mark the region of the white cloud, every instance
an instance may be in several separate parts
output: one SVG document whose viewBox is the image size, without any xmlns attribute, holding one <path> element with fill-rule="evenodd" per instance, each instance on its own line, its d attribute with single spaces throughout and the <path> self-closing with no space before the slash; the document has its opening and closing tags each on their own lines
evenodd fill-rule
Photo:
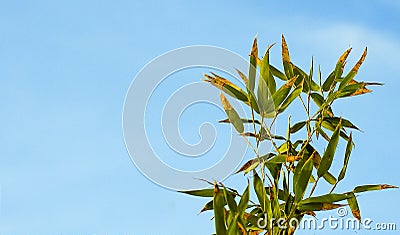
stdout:
<svg viewBox="0 0 400 235">
<path fill-rule="evenodd" d="M 400 38 L 385 32 L 374 29 L 370 29 L 359 25 L 343 24 L 337 24 L 314 31 L 313 34 L 304 34 L 304 40 L 308 42 L 312 42 L 314 47 L 317 47 L 317 50 L 326 53 L 332 53 L 335 55 L 339 54 L 347 47 L 353 47 L 354 49 L 359 55 L 366 45 L 368 48 L 369 60 L 394 68 L 398 67 L 397 56 L 400 55 Z M 342 50 L 339 53 L 338 50 Z"/>
</svg>

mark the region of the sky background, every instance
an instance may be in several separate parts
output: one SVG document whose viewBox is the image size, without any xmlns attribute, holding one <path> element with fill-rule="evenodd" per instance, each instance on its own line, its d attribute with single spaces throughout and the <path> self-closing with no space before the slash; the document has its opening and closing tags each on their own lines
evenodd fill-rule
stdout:
<svg viewBox="0 0 400 235">
<path fill-rule="evenodd" d="M 374 93 L 339 103 L 337 114 L 344 113 L 365 132 L 355 134 L 357 146 L 350 161 L 350 169 L 343 184 L 337 190 L 349 190 L 356 185 L 370 183 L 386 183 L 399 185 L 398 122 L 398 89 L 400 85 L 398 59 L 400 52 L 400 4 L 397 0 L 367 1 L 287 1 L 283 3 L 276 1 L 204 1 L 198 2 L 178 1 L 1 1 L 0 13 L 0 234 L 212 234 L 213 228 L 212 213 L 197 214 L 207 200 L 181 194 L 162 188 L 146 179 L 134 166 L 125 148 L 122 132 L 122 109 L 125 95 L 134 77 L 146 63 L 161 54 L 179 47 L 199 44 L 224 47 L 246 57 L 249 52 L 253 37 L 258 34 L 260 48 L 264 48 L 269 44 L 280 41 L 281 33 L 286 36 L 292 59 L 299 65 L 308 68 L 312 55 L 325 74 L 329 72 L 341 53 L 349 47 L 354 47 L 348 63 L 355 62 L 366 45 L 369 49 L 367 58 L 358 75 L 359 80 L 384 82 L 386 86 L 374 88 Z M 377 222 L 396 222 L 400 227 L 398 190 L 362 194 L 359 198 L 362 216 L 371 218 Z M 190 122 L 186 121 L 182 125 L 187 128 L 183 136 L 194 139 L 198 137 Z M 272 63 L 280 66 L 280 50 L 277 46 L 272 52 Z M 224 113 L 204 110 L 215 123 Z M 343 234 L 379 234 L 372 231 L 343 231 Z M 335 234 L 335 231 L 315 231 L 311 234 Z M 245 180 L 240 176 L 233 181 Z"/>
</svg>

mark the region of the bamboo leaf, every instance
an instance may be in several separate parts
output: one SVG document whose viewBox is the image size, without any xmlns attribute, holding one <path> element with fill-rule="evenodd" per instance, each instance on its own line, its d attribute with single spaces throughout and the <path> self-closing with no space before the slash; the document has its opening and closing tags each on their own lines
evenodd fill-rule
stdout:
<svg viewBox="0 0 400 235">
<path fill-rule="evenodd" d="M 237 72 L 245 84 L 247 88 L 248 85 L 248 79 L 247 78 L 240 70 L 236 69 Z"/>
<path fill-rule="evenodd" d="M 291 127 L 290 128 L 290 133 L 295 133 L 300 130 L 306 125 L 307 121 L 303 121 L 299 122 L 295 124 Z"/>
<path fill-rule="evenodd" d="M 336 150 L 339 140 L 341 126 L 341 122 L 339 120 L 339 123 L 336 128 L 330 140 L 324 153 L 318 168 L 317 173 L 318 177 L 325 175 L 328 171 L 332 163 Z"/>
<path fill-rule="evenodd" d="M 396 186 L 385 184 L 377 184 L 375 185 L 368 185 L 358 186 L 354 188 L 353 192 L 355 193 L 359 193 L 369 191 L 380 190 L 394 188 L 399 188 Z"/>
<path fill-rule="evenodd" d="M 257 158 L 253 159 L 252 159 L 246 162 L 239 170 L 234 173 L 236 174 L 242 172 L 246 173 L 245 174 L 254 169 L 260 164 L 260 160 Z"/>
<path fill-rule="evenodd" d="M 337 181 L 337 180 L 329 171 L 323 175 L 323 177 L 329 184 L 334 185 Z"/>
<path fill-rule="evenodd" d="M 278 199 L 284 201 L 286 201 L 289 196 L 289 192 L 281 189 L 278 189 Z M 267 194 L 270 195 L 274 193 L 273 191 L 273 187 L 265 187 L 266 191 Z"/>
<path fill-rule="evenodd" d="M 225 203 L 224 196 L 223 192 L 219 189 L 215 182 L 214 184 L 214 194 L 213 201 L 214 217 L 216 233 L 218 235 L 227 235 L 227 232 L 225 224 L 225 207 L 224 209 Z"/>
<path fill-rule="evenodd" d="M 341 76 L 342 75 L 345 63 L 348 56 L 351 51 L 352 48 L 350 48 L 344 52 L 339 59 L 336 65 L 335 69 L 328 77 L 323 84 L 322 88 L 323 88 L 324 91 L 328 91 L 336 84 L 335 80 L 337 81 Z"/>
<path fill-rule="evenodd" d="M 239 133 L 243 133 L 244 130 L 244 126 L 242 121 L 238 114 L 233 108 L 232 106 L 226 98 L 221 92 L 220 94 L 221 102 L 226 113 L 230 121 L 235 128 Z"/>
<path fill-rule="evenodd" d="M 271 72 L 273 75 L 274 76 L 278 78 L 283 81 L 287 81 L 288 79 L 285 74 L 280 71 L 276 68 L 274 66 L 270 65 L 270 68 Z"/>
<path fill-rule="evenodd" d="M 203 208 L 199 213 L 201 213 L 205 211 L 212 210 L 213 208 L 213 200 L 210 200 L 212 201 L 207 202 Z"/>
<path fill-rule="evenodd" d="M 205 80 L 203 81 L 207 82 L 216 87 L 220 90 L 233 97 L 241 101 L 246 102 L 248 101 L 248 97 L 245 91 L 244 91 L 239 87 L 234 84 L 228 80 L 214 73 L 210 73 L 212 75 L 204 74 Z"/>
<path fill-rule="evenodd" d="M 279 180 L 280 172 L 282 164 L 277 164 L 265 163 L 265 165 L 268 169 L 272 177 L 274 178 L 275 182 L 278 182 Z"/>
<path fill-rule="evenodd" d="M 299 210 L 302 211 L 317 211 L 328 210 L 332 210 L 341 207 L 346 206 L 346 204 L 342 204 L 324 203 L 306 203 L 304 204 L 300 204 L 298 207 Z"/>
<path fill-rule="evenodd" d="M 334 70 L 333 73 L 332 71 L 324 82 L 322 86 L 323 91 L 329 91 L 329 88 L 330 90 L 332 84 L 333 84 L 335 77 L 335 75 Z"/>
<path fill-rule="evenodd" d="M 361 57 L 354 67 L 353 66 L 352 70 L 348 72 L 348 73 L 343 79 L 340 84 L 338 89 L 341 90 L 345 87 L 346 87 L 349 82 L 353 80 L 353 79 L 357 73 L 360 67 L 364 61 L 366 57 L 367 53 L 367 49 L 366 47 Z"/>
<path fill-rule="evenodd" d="M 308 77 L 310 89 L 313 91 L 318 91 L 320 90 L 320 86 L 313 80 L 314 62 L 313 57 L 312 57 L 310 69 L 309 75 Z"/>
<path fill-rule="evenodd" d="M 329 122 L 334 129 L 332 130 L 336 129 L 336 128 L 340 121 L 341 119 L 341 126 L 344 127 L 353 129 L 361 131 L 361 130 L 350 121 L 346 119 L 337 117 L 324 117 L 323 120 L 323 122 Z"/>
<path fill-rule="evenodd" d="M 350 192 L 348 195 L 350 196 L 347 200 L 348 203 L 354 217 L 360 221 L 361 221 L 360 209 L 359 208 L 357 200 L 354 194 L 355 193 Z"/>
<path fill-rule="evenodd" d="M 311 93 L 311 97 L 314 102 L 316 103 L 319 108 L 323 108 L 322 106 L 324 105 L 325 101 L 324 99 L 320 94 L 316 93 Z M 326 107 L 326 109 L 329 115 L 332 116 L 333 116 L 333 113 L 331 107 L 327 106 L 329 107 Z"/>
<path fill-rule="evenodd" d="M 248 183 L 247 187 L 242 196 L 239 203 L 238 208 L 239 217 L 242 217 L 246 210 L 249 202 L 250 194 L 250 184 Z"/>
<path fill-rule="evenodd" d="M 321 107 L 324 102 L 324 98 L 321 95 L 317 93 L 311 93 L 311 97 L 313 100 L 318 106 L 319 107 Z"/>
<path fill-rule="evenodd" d="M 223 187 L 223 191 L 225 200 L 230 210 L 234 213 L 235 213 L 239 210 L 238 209 L 236 202 L 232 193 L 228 191 L 225 187 Z"/>
<path fill-rule="evenodd" d="M 260 74 L 262 78 L 265 82 L 271 94 L 274 94 L 276 91 L 276 83 L 272 73 L 270 69 L 269 58 L 269 53 L 270 49 L 274 44 L 269 46 L 268 47 L 262 60 L 262 62 L 260 68 Z"/>
<path fill-rule="evenodd" d="M 269 116 L 274 113 L 275 110 L 274 103 L 271 96 L 270 95 L 269 90 L 267 84 L 264 79 L 259 79 L 259 82 L 257 92 L 257 97 L 259 105 L 259 112 L 262 117 L 266 117 Z"/>
<path fill-rule="evenodd" d="M 347 145 L 346 144 L 345 156 L 343 166 L 338 177 L 338 181 L 341 181 L 345 176 L 346 171 L 347 169 L 348 163 L 352 150 L 354 143 L 353 145 L 352 137 L 352 133 L 350 133 L 349 139 Z"/>
<path fill-rule="evenodd" d="M 315 151 L 313 159 L 314 161 L 314 166 L 317 170 L 321 161 L 321 157 L 319 153 L 309 144 L 307 145 L 307 149 L 309 152 L 313 152 Z M 337 181 L 335 177 L 328 171 L 327 173 L 323 175 L 323 177 L 329 184 L 334 185 Z"/>
<path fill-rule="evenodd" d="M 317 203 L 331 203 L 345 200 L 351 197 L 347 194 L 341 194 L 329 193 L 331 194 L 320 195 L 322 196 L 311 197 L 300 201 L 300 204 Z"/>
<path fill-rule="evenodd" d="M 296 76 L 289 80 L 283 85 L 274 93 L 272 97 L 276 108 L 283 102 L 288 95 L 293 85 L 297 78 L 297 76 Z"/>
<path fill-rule="evenodd" d="M 296 181 L 293 182 L 295 186 L 294 188 L 295 190 L 295 202 L 299 202 L 303 197 L 307 187 L 309 180 L 310 179 L 313 167 L 313 157 L 310 157 L 304 164 L 301 169 L 299 176 Z"/>
<path fill-rule="evenodd" d="M 257 37 L 255 37 L 253 43 L 252 50 L 251 48 L 250 61 L 249 71 L 248 82 L 248 89 L 252 92 L 254 91 L 256 75 L 257 68 L 258 50 L 257 41 Z"/>
<path fill-rule="evenodd" d="M 238 222 L 238 217 L 234 215 L 232 215 L 233 217 L 228 227 L 227 234 L 230 235 L 239 235 Z"/>
<path fill-rule="evenodd" d="M 291 155 L 283 154 L 279 155 L 276 155 L 276 156 L 272 158 L 265 162 L 270 164 L 273 163 L 279 163 L 292 162 L 297 161 L 303 158 L 301 157 L 303 156 Z"/>
<path fill-rule="evenodd" d="M 294 77 L 294 75 L 293 68 L 291 63 L 289 54 L 288 47 L 285 40 L 284 36 L 282 34 L 282 57 L 283 65 L 286 76 L 286 77 L 290 78 Z"/>
<path fill-rule="evenodd" d="M 309 77 L 309 75 L 305 73 L 302 69 L 293 64 L 292 65 L 295 77 L 296 76 L 298 76 L 298 78 L 295 83 L 296 87 L 297 86 L 301 83 L 303 83 L 303 87 L 302 91 L 306 93 L 310 90 Z"/>
<path fill-rule="evenodd" d="M 259 174 L 255 173 L 253 180 L 254 189 L 255 191 L 259 202 L 262 210 L 266 213 L 271 213 L 271 210 L 270 201 L 266 193 L 265 187 L 262 181 L 258 175 Z"/>
<path fill-rule="evenodd" d="M 281 113 L 298 97 L 301 93 L 303 89 L 303 86 L 304 80 L 303 80 L 300 85 L 296 87 L 293 91 L 285 100 L 280 107 L 279 106 L 278 112 Z"/>
<path fill-rule="evenodd" d="M 256 124 L 261 125 L 260 121 L 259 120 L 245 119 L 243 118 L 241 119 L 243 123 L 248 123 L 252 124 L 254 122 Z M 230 123 L 230 122 L 229 118 L 226 119 L 218 121 L 220 123 Z"/>
<path fill-rule="evenodd" d="M 197 190 L 181 191 L 177 191 L 179 192 L 195 196 L 204 197 L 213 197 L 214 193 L 214 189 L 200 189 L 202 190 Z"/>
</svg>

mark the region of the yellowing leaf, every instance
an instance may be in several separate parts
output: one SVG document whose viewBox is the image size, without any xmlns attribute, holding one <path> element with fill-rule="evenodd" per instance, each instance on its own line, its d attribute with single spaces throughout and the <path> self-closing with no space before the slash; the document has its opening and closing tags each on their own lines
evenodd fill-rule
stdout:
<svg viewBox="0 0 400 235">
<path fill-rule="evenodd" d="M 243 121 L 242 120 L 239 116 L 237 112 L 234 110 L 232 106 L 226 98 L 221 92 L 220 95 L 221 102 L 226 113 L 231 123 L 234 127 L 239 133 L 243 133 L 244 129 Z"/>
</svg>

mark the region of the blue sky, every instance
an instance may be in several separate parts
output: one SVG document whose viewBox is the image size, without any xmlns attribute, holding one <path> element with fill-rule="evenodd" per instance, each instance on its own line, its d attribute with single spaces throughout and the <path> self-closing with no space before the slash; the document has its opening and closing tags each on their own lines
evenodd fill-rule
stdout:
<svg viewBox="0 0 400 235">
<path fill-rule="evenodd" d="M 0 15 L 0 131 L 0 234 L 212 234 L 213 227 L 210 213 L 197 215 L 205 200 L 176 193 L 151 183 L 133 165 L 125 148 L 122 133 L 122 108 L 126 92 L 133 78 L 145 64 L 160 54 L 179 47 L 198 44 L 220 46 L 247 57 L 253 36 L 257 34 L 262 48 L 269 43 L 279 42 L 281 33 L 286 36 L 293 61 L 308 67 L 311 55 L 327 74 L 341 53 L 351 45 L 353 52 L 349 64 L 358 58 L 366 45 L 370 51 L 358 77 L 362 80 L 380 81 L 386 85 L 365 96 L 339 104 L 338 113 L 344 113 L 365 132 L 356 134 L 357 144 L 345 182 L 338 190 L 351 189 L 353 185 L 369 183 L 387 183 L 400 185 L 398 170 L 400 159 L 397 152 L 398 140 L 398 88 L 400 84 L 397 58 L 400 53 L 400 4 L 396 1 L 332 1 L 328 3 L 260 1 L 203 1 L 199 2 L 179 1 L 2 1 Z M 363 194 L 359 199 L 363 216 L 370 217 L 379 222 L 395 222 L 400 226 L 398 196 L 398 190 Z M 279 50 L 275 47 L 273 62 L 279 65 Z M 335 234 L 315 230 L 315 234 Z M 220 114 L 210 113 L 217 121 Z M 344 234 L 356 234 L 352 230 Z M 182 135 L 191 136 L 187 131 Z"/>
</svg>

